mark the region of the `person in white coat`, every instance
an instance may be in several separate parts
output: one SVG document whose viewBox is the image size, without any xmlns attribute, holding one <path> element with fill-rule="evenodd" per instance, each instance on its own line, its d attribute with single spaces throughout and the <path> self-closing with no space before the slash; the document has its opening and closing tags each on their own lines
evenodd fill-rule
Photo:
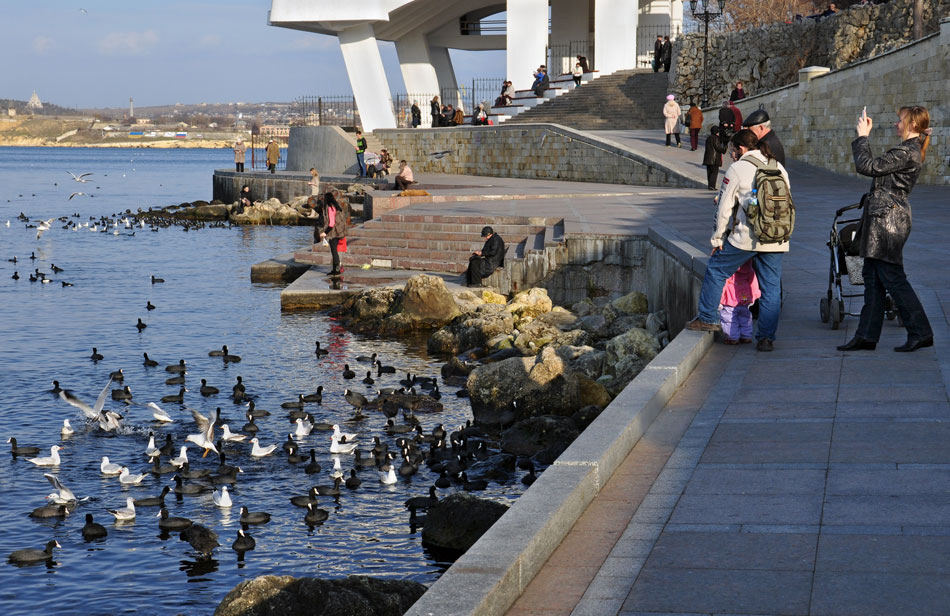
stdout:
<svg viewBox="0 0 950 616">
<path fill-rule="evenodd" d="M 665 121 L 666 147 L 670 147 L 671 143 L 671 135 L 675 136 L 677 147 L 681 147 L 681 140 L 679 130 L 681 111 L 679 104 L 675 102 L 675 96 L 671 94 L 666 97 L 667 101 L 664 105 L 663 110 L 663 114 Z"/>
<path fill-rule="evenodd" d="M 717 209 L 714 231 L 711 237 L 712 252 L 708 261 L 699 299 L 698 316 L 687 324 L 687 329 L 699 331 L 719 331 L 718 307 L 725 281 L 747 261 L 751 260 L 762 292 L 756 337 L 759 351 L 772 351 L 781 307 L 781 285 L 782 255 L 789 251 L 789 242 L 773 243 L 759 243 L 751 232 L 745 213 L 751 199 L 756 167 L 749 159 L 756 158 L 762 163 L 774 159 L 767 143 L 758 140 L 752 131 L 745 129 L 736 133 L 731 140 L 737 159 L 727 170 L 717 197 Z M 784 179 L 788 183 L 788 172 L 776 161 Z"/>
</svg>

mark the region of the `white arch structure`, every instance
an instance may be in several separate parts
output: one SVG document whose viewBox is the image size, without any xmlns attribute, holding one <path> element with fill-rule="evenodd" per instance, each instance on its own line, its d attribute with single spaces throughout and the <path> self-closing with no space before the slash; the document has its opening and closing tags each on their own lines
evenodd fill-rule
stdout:
<svg viewBox="0 0 950 616">
<path fill-rule="evenodd" d="M 413 93 L 438 92 L 446 88 L 457 89 L 456 77 L 448 49 L 477 50 L 505 50 L 507 74 L 517 90 L 530 87 L 533 70 L 546 61 L 548 47 L 583 40 L 590 41 L 596 69 L 602 75 L 637 66 L 637 25 L 680 28 L 683 13 L 682 0 L 272 0 L 268 23 L 274 26 L 337 36 L 365 131 L 396 126 L 389 86 L 377 43 L 381 40 L 395 43 L 402 76 L 408 91 Z M 506 34 L 479 31 L 478 20 L 506 11 Z"/>
</svg>

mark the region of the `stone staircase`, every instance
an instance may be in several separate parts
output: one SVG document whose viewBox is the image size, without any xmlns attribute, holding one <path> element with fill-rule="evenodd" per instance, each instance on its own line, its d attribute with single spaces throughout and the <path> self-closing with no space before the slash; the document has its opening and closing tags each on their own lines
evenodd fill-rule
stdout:
<svg viewBox="0 0 950 616">
<path fill-rule="evenodd" d="M 343 268 L 355 268 L 366 265 L 396 269 L 418 270 L 460 274 L 465 271 L 472 251 L 480 249 L 484 243 L 480 236 L 481 229 L 489 224 L 506 242 L 506 268 L 510 268 L 530 255 L 544 252 L 544 248 L 563 242 L 564 222 L 560 219 L 555 219 L 503 216 L 492 217 L 404 214 L 392 212 L 350 228 L 347 239 L 347 252 L 340 255 Z M 308 250 L 294 253 L 295 262 L 330 267 L 331 256 L 327 247 L 317 245 Z"/>
<path fill-rule="evenodd" d="M 583 130 L 662 129 L 663 123 L 662 111 L 668 87 L 668 73 L 655 73 L 649 69 L 637 69 L 618 72 L 597 78 L 583 85 L 524 110 L 504 122 L 508 124 L 533 123 L 555 123 Z"/>
</svg>

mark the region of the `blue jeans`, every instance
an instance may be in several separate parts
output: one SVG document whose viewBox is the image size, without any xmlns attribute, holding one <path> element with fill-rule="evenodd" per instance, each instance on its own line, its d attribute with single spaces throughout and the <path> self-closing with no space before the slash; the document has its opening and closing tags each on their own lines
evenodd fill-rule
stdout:
<svg viewBox="0 0 950 616">
<path fill-rule="evenodd" d="M 356 155 L 359 169 L 359 176 L 362 177 L 366 176 L 366 168 L 364 160 L 364 153 L 358 151 Z"/>
<path fill-rule="evenodd" d="M 781 290 L 782 252 L 758 252 L 742 250 L 725 241 L 722 249 L 709 258 L 700 294 L 698 313 L 698 320 L 709 323 L 716 323 L 719 319 L 718 307 L 720 302 L 725 281 L 736 272 L 741 265 L 751 258 L 762 295 L 759 301 L 759 311 L 757 339 L 774 340 L 781 307 Z"/>
</svg>

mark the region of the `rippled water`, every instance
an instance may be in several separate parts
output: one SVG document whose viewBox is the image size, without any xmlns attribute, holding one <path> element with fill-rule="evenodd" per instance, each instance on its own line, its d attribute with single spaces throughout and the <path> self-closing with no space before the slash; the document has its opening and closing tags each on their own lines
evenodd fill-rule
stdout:
<svg viewBox="0 0 950 616">
<path fill-rule="evenodd" d="M 326 432 L 303 439 L 303 450 L 316 449 L 323 473 L 310 477 L 279 453 L 262 460 L 250 459 L 248 445 L 228 446 L 229 460 L 246 471 L 232 489 L 233 509 L 217 509 L 208 496 L 165 499 L 171 515 L 188 517 L 217 531 L 221 545 L 210 559 L 199 559 L 186 542 L 160 536 L 155 508 L 140 509 L 135 523 L 116 525 L 106 510 L 124 506 L 125 498 L 157 495 L 172 479 L 148 475 L 141 485 L 127 489 L 98 472 L 101 455 L 143 473 L 149 466 L 143 454 L 151 429 L 160 440 L 170 431 L 179 445 L 196 428 L 185 410 L 174 404 L 162 404 L 178 421 L 167 429 L 153 423 L 146 409 L 109 400 L 105 406 L 126 413 L 128 428 L 118 436 L 87 428 L 80 412 L 48 392 L 53 378 L 91 405 L 112 371 L 123 368 L 136 402 L 156 401 L 179 388 L 166 385 L 164 366 L 185 359 L 189 366 L 187 405 L 208 413 L 218 405 L 235 431 L 245 422 L 240 408 L 223 395 L 203 399 L 197 392 L 201 377 L 227 393 L 240 374 L 258 405 L 274 414 L 258 421 L 262 444 L 284 442 L 291 426 L 279 404 L 324 385 L 324 405 L 307 405 L 318 421 L 341 421 L 353 413 L 341 394 L 347 385 L 365 393 L 370 387 L 340 377 L 344 362 L 355 366 L 355 356 L 375 352 L 399 370 L 436 375 L 440 362 L 425 355 L 424 345 L 375 340 L 350 334 L 319 313 L 280 313 L 278 285 L 250 283 L 249 265 L 309 243 L 309 228 L 163 229 L 159 232 L 121 230 L 120 235 L 62 230 L 59 221 L 39 240 L 14 217 L 22 211 L 35 220 L 79 212 L 83 218 L 209 197 L 212 169 L 229 165 L 228 151 L 0 148 L 0 436 L 48 450 L 54 444 L 64 445 L 62 465 L 54 473 L 80 497 L 91 497 L 64 521 L 37 521 L 26 516 L 52 491 L 42 469 L 5 455 L 0 463 L 0 557 L 20 548 L 40 548 L 53 537 L 61 544 L 52 567 L 0 565 L 0 598 L 7 614 L 66 613 L 209 614 L 230 589 L 242 580 L 265 574 L 340 577 L 355 573 L 432 582 L 447 565 L 426 554 L 402 504 L 407 497 L 424 493 L 435 477 L 425 469 L 410 480 L 383 487 L 373 469 L 361 472 L 363 487 L 338 499 L 321 498 L 321 507 L 331 510 L 329 520 L 311 531 L 303 522 L 304 511 L 289 504 L 288 496 L 305 493 L 311 485 L 330 483 L 331 459 Z M 273 514 L 272 523 L 250 528 L 258 546 L 241 563 L 230 547 L 237 533 L 240 505 Z M 444 387 L 446 410 L 437 416 L 420 416 L 427 433 L 440 421 L 450 428 L 471 415 L 468 404 Z M 376 414 L 347 430 L 359 433 L 363 451 L 370 449 L 373 435 L 383 435 L 384 417 Z M 104 541 L 86 543 L 79 532 L 88 512 L 110 532 Z M 523 487 L 517 482 L 491 485 L 485 496 L 512 499 Z M 244 361 L 229 365 L 206 354 L 224 344 Z M 193 468 L 216 468 L 213 454 L 202 460 L 193 445 L 189 451 Z M 312 353 L 314 339 L 330 343 L 330 356 L 317 360 Z M 52 276 L 53 284 L 30 283 L 27 276 L 35 268 Z M 63 442 L 59 433 L 63 418 L 69 418 L 78 431 Z M 76 184 L 65 171 L 96 173 L 88 184 Z M 399 375 L 386 375 L 376 386 L 397 386 Z M 158 368 L 143 367 L 142 352 L 162 363 Z M 106 359 L 94 364 L 88 357 L 96 346 Z M 76 189 L 96 195 L 66 199 Z M 149 325 L 141 334 L 134 325 L 139 317 Z M 166 284 L 150 285 L 152 274 L 166 279 Z M 50 272 L 52 262 L 66 270 L 60 274 Z M 145 311 L 147 300 L 158 309 Z"/>
</svg>

